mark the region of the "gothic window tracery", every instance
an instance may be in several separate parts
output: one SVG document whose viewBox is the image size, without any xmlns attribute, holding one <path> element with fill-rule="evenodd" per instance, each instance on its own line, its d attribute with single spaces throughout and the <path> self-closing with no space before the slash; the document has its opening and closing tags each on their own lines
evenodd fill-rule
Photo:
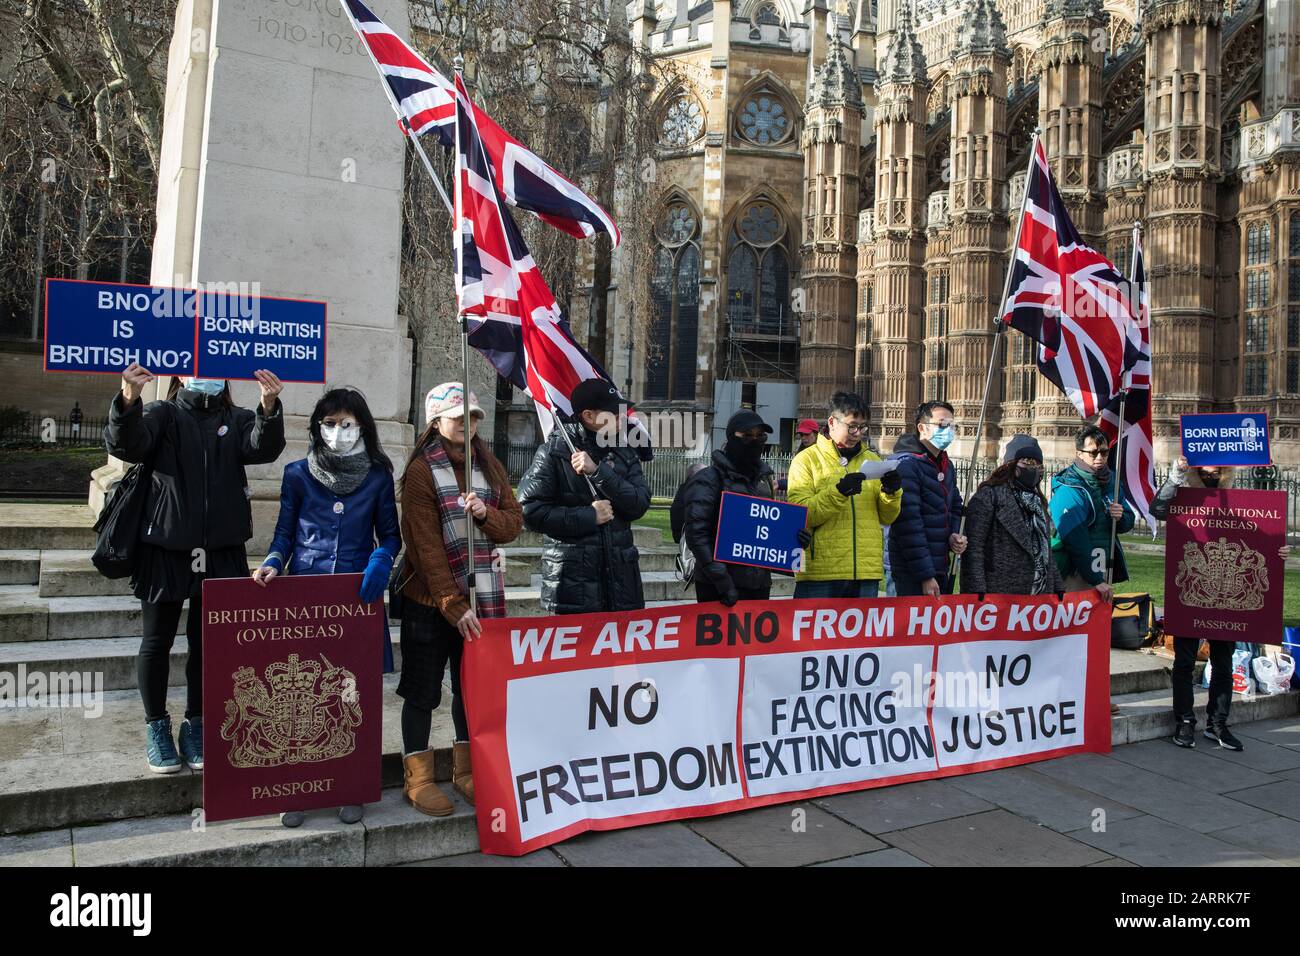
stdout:
<svg viewBox="0 0 1300 956">
<path fill-rule="evenodd" d="M 786 246 L 788 229 L 783 216 L 771 202 L 760 199 L 747 204 L 736 219 L 728 235 L 727 273 L 727 312 L 730 329 L 735 333 L 788 334 L 793 328 L 793 317 L 790 311 L 790 258 Z"/>
<path fill-rule="evenodd" d="M 1271 339 L 1271 273 L 1270 268 L 1272 237 L 1271 223 L 1265 221 L 1251 223 L 1247 228 L 1245 286 L 1245 314 L 1243 326 L 1242 391 L 1244 395 L 1256 396 L 1268 394 Z"/>
<path fill-rule="evenodd" d="M 652 312 L 644 394 L 648 401 L 693 400 L 696 394 L 695 376 L 699 317 L 699 287 L 700 283 L 699 216 L 684 199 L 675 198 L 666 205 L 655 226 L 657 243 L 651 277 Z"/>
<path fill-rule="evenodd" d="M 742 139 L 753 145 L 768 147 L 780 145 L 789 140 L 794 127 L 792 112 L 784 98 L 770 87 L 761 87 L 742 99 L 738 111 L 735 131 Z"/>
<path fill-rule="evenodd" d="M 682 91 L 670 97 L 663 111 L 658 142 L 663 146 L 672 149 L 686 148 L 702 137 L 704 126 L 704 114 L 699 102 L 692 96 Z"/>
</svg>

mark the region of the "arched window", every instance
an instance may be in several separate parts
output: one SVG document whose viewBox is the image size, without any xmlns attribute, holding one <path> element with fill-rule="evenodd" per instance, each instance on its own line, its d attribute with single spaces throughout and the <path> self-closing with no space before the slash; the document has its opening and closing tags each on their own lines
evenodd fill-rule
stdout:
<svg viewBox="0 0 1300 956">
<path fill-rule="evenodd" d="M 792 111 L 786 99 L 773 88 L 763 84 L 742 98 L 739 105 L 734 129 L 736 136 L 748 144 L 763 147 L 783 145 L 791 138 L 795 125 Z"/>
<path fill-rule="evenodd" d="M 760 200 L 749 204 L 743 209 L 733 225 L 728 238 L 727 277 L 727 311 L 730 329 L 734 332 L 780 335 L 790 333 L 794 326 L 789 303 L 790 266 L 785 244 L 788 230 L 781 214 L 771 202 Z"/>
<path fill-rule="evenodd" d="M 761 3 L 755 10 L 750 22 L 749 39 L 753 41 L 772 42 L 788 41 L 788 35 L 785 22 L 774 3 Z"/>
<path fill-rule="evenodd" d="M 667 97 L 660 122 L 659 139 L 660 145 L 669 149 L 684 149 L 700 139 L 704 130 L 704 117 L 702 109 L 697 99 L 686 92 L 679 92 Z"/>
<path fill-rule="evenodd" d="M 1268 262 L 1271 255 L 1271 228 L 1268 222 L 1254 224 L 1249 227 L 1247 235 L 1247 265 L 1260 265 Z"/>
<path fill-rule="evenodd" d="M 1268 267 L 1271 257 L 1271 224 L 1266 221 L 1251 224 L 1247 230 L 1246 255 L 1247 266 L 1260 266 L 1245 270 L 1245 308 L 1242 347 L 1242 395 L 1261 396 L 1270 393 L 1270 367 L 1275 343 L 1270 329 L 1272 317 L 1271 271 Z"/>
<path fill-rule="evenodd" d="M 696 393 L 696 361 L 699 312 L 700 256 L 698 245 L 699 220 L 693 209 L 681 199 L 669 202 L 656 225 L 657 246 L 651 284 L 653 314 L 650 331 L 650 348 L 646 363 L 645 399 L 649 401 L 694 400 Z"/>
</svg>

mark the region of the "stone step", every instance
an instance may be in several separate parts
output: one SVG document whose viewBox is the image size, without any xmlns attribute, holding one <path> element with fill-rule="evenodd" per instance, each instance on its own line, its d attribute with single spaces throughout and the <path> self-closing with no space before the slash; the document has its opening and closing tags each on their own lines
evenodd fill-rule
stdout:
<svg viewBox="0 0 1300 956">
<path fill-rule="evenodd" d="M 141 700 L 135 691 L 109 691 L 98 697 L 79 694 L 58 707 L 6 708 L 0 710 L 0 835 L 46 830 L 128 818 L 188 813 L 202 804 L 202 775 L 185 768 L 170 776 L 149 772 L 144 755 L 145 728 Z M 402 702 L 395 694 L 399 675 L 393 674 L 384 677 L 382 728 L 382 777 L 384 786 L 400 786 L 402 780 L 400 713 Z M 450 780 L 452 728 L 449 702 L 434 711 L 431 738 L 436 754 L 436 779 Z M 184 714 L 184 690 L 171 689 L 168 702 L 176 731 Z"/>
<path fill-rule="evenodd" d="M 35 585 L 39 582 L 41 552 L 37 550 L 14 550 L 0 552 L 0 585 Z"/>
<path fill-rule="evenodd" d="M 1150 690 L 1113 697 L 1114 702 L 1120 706 L 1121 713 L 1112 718 L 1112 747 L 1153 739 L 1172 736 L 1175 728 L 1172 693 L 1167 689 Z M 1233 726 L 1294 715 L 1300 711 L 1300 690 L 1278 695 L 1256 695 L 1249 697 L 1234 694 L 1231 706 L 1230 722 Z M 1207 690 L 1200 687 L 1198 683 L 1194 690 L 1195 710 L 1199 728 L 1204 728 Z"/>
<path fill-rule="evenodd" d="M 103 576 L 94 566 L 89 552 L 74 550 L 48 550 L 40 552 L 39 597 L 59 597 L 120 596 L 131 594 L 129 577 L 110 579 Z M 248 562 L 250 573 L 260 565 L 260 559 L 250 558 Z"/>
<path fill-rule="evenodd" d="M 412 809 L 398 786 L 383 791 L 380 803 L 368 805 L 362 822 L 352 825 L 341 824 L 333 810 L 310 811 L 301 827 L 284 829 L 275 815 L 209 824 L 196 829 L 194 815 L 188 812 L 57 829 L 0 838 L 0 866 L 331 866 L 386 866 L 475 852 L 479 848 L 474 810 L 447 786 L 443 788 L 456 805 L 452 816 L 431 818 Z"/>
<path fill-rule="evenodd" d="M 534 581 L 534 576 L 542 574 L 541 559 L 543 549 L 539 547 L 531 548 L 516 548 L 512 546 L 505 550 L 505 582 L 507 587 L 536 587 L 539 582 Z M 639 565 L 643 574 L 649 572 L 674 572 L 677 550 L 659 547 L 655 548 L 638 547 Z"/>
<path fill-rule="evenodd" d="M 95 542 L 93 527 L 95 516 L 85 504 L 0 504 L 0 551 L 58 549 L 93 550 Z"/>
<path fill-rule="evenodd" d="M 658 548 L 672 545 L 671 539 L 666 539 L 659 529 L 651 526 L 632 526 L 634 544 L 639 548 Z M 525 528 L 514 541 L 505 546 L 510 549 L 519 548 L 539 548 L 543 545 L 542 534 Z"/>
</svg>

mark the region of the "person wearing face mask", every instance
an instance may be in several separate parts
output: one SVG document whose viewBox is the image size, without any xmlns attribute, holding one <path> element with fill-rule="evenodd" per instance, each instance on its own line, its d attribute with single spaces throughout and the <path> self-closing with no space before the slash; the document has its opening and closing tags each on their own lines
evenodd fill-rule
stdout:
<svg viewBox="0 0 1300 956">
<path fill-rule="evenodd" d="M 1209 640 L 1210 685 L 1208 691 L 1204 736 L 1227 750 L 1243 751 L 1242 742 L 1232 734 L 1227 725 L 1232 697 L 1233 652 L 1236 645 L 1234 640 Z M 1172 742 L 1184 748 L 1195 748 L 1194 671 L 1201 639 L 1180 637 L 1174 635 L 1174 663 L 1172 673 L 1173 709 L 1176 729 Z M 1185 457 L 1180 456 L 1151 504 L 1150 511 L 1152 518 L 1166 520 L 1171 505 L 1182 488 L 1231 488 L 1234 483 L 1234 470 L 1230 467 L 1190 467 Z M 1285 545 L 1278 550 L 1283 561 L 1290 555 L 1290 549 Z"/>
<path fill-rule="evenodd" d="M 966 506 L 968 547 L 959 566 L 962 593 L 1039 595 L 1058 593 L 1065 589 L 1051 550 L 1051 525 L 1048 506 L 1042 491 L 1043 456 L 1040 446 L 1031 435 L 1014 435 L 1007 444 L 1002 464 L 980 485 Z"/>
<path fill-rule="evenodd" d="M 774 431 L 753 409 L 741 409 L 731 416 L 725 427 L 726 440 L 723 447 L 712 452 L 709 466 L 692 476 L 681 492 L 684 508 L 682 535 L 696 560 L 694 584 L 698 602 L 720 601 L 729 608 L 739 600 L 768 600 L 771 588 L 771 572 L 765 568 L 716 561 L 714 555 L 721 496 L 724 491 L 771 499 L 775 493 L 772 471 L 763 458 L 767 436 Z"/>
<path fill-rule="evenodd" d="M 307 457 L 287 465 L 283 473 L 279 517 L 267 557 L 252 578 L 265 588 L 279 575 L 363 573 L 358 595 L 366 604 L 382 599 L 395 558 L 402 548 L 393 481 L 393 464 L 381 447 L 375 422 L 362 393 L 347 387 L 328 390 L 317 402 L 308 423 L 309 444 Z M 388 620 L 384 616 L 383 667 L 385 674 L 394 670 Z M 363 818 L 362 806 L 343 806 L 338 813 L 341 822 L 352 824 Z M 279 815 L 283 825 L 294 828 L 304 821 L 303 811 L 289 811 Z"/>
<path fill-rule="evenodd" d="M 134 362 L 123 373 L 121 388 L 111 403 L 103 440 L 109 454 L 131 463 L 147 462 L 153 470 L 142 514 L 140 558 L 131 579 L 132 591 L 142 605 L 143 639 L 137 657 L 137 680 L 145 711 L 147 763 L 151 772 L 176 773 L 183 765 L 202 770 L 202 581 L 206 578 L 246 577 L 248 568 L 245 544 L 252 535 L 252 516 L 245 465 L 273 463 L 285 447 L 279 378 L 267 370 L 255 371 L 261 399 L 255 411 L 234 406 L 224 380 L 172 378 L 167 400 L 142 404 L 141 393 L 155 376 Z M 187 704 L 178 742 L 173 740 L 167 697 L 170 657 L 184 602 L 188 601 Z"/>
<path fill-rule="evenodd" d="M 950 554 L 962 554 L 967 546 L 966 538 L 958 532 L 963 504 L 954 469 L 946 450 L 955 437 L 955 420 L 952 406 L 943 401 L 926 401 L 919 406 L 914 417 L 915 432 L 900 436 L 890 457 L 897 462 L 903 490 L 899 517 L 891 526 L 888 538 L 890 569 L 898 596 L 937 596 L 952 592 L 949 564 Z"/>
<path fill-rule="evenodd" d="M 460 682 L 463 643 L 481 636 L 481 620 L 506 616 L 504 578 L 497 546 L 515 540 L 522 526 L 522 511 L 512 491 L 507 471 L 476 433 L 484 414 L 473 392 L 466 393 L 460 382 L 446 382 L 431 389 L 425 399 L 426 428 L 416 441 L 402 480 L 401 535 L 407 550 L 398 586 L 405 601 L 400 639 L 403 664 L 397 694 L 402 698 L 401 723 L 404 771 L 404 795 L 418 812 L 434 816 L 451 815 L 455 806 L 434 781 L 434 751 L 429 748 L 433 713 L 442 699 L 444 674 L 450 669 L 451 713 L 454 731 L 452 785 L 472 805 L 474 798 L 468 724 Z M 471 488 L 465 493 L 465 459 L 467 439 L 471 461 Z M 466 533 L 466 510 L 474 523 L 472 563 Z M 472 567 L 477 610 L 470 608 L 467 581 Z"/>
<path fill-rule="evenodd" d="M 864 440 L 868 425 L 866 403 L 856 393 L 836 392 L 829 401 L 827 429 L 806 452 L 792 459 L 788 500 L 808 507 L 808 526 L 813 535 L 805 548 L 803 570 L 796 573 L 795 598 L 875 598 L 884 575 L 884 541 L 882 528 L 891 525 L 899 515 L 903 484 L 896 468 L 879 478 L 867 480 L 861 470 L 864 463 L 881 461 Z"/>
<path fill-rule="evenodd" d="M 626 440 L 626 406 L 616 388 L 605 380 L 591 379 L 579 383 L 571 393 L 570 404 L 575 423 L 556 425 L 547 441 L 538 449 L 518 488 L 526 527 L 543 535 L 541 605 L 548 614 L 561 614 L 643 609 L 644 593 L 632 524 L 648 511 L 651 495 L 636 447 Z"/>
<path fill-rule="evenodd" d="M 1113 501 L 1113 476 L 1107 464 L 1109 442 L 1105 432 L 1095 425 L 1086 425 L 1076 435 L 1076 457 L 1074 462 L 1053 477 L 1050 507 L 1056 533 L 1053 539 L 1053 551 L 1067 591 L 1097 590 L 1104 600 L 1111 601 L 1113 594 L 1112 584 L 1128 580 L 1122 545 L 1118 537 L 1132 529 L 1136 517 L 1128 504 Z M 1112 521 L 1117 522 L 1113 573 L 1108 583 Z"/>
</svg>

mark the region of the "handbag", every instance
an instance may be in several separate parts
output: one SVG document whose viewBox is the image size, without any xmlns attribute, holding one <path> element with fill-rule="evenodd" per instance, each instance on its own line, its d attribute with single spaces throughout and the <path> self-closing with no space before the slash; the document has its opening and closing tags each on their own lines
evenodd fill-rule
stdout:
<svg viewBox="0 0 1300 956">
<path fill-rule="evenodd" d="M 402 591 L 414 576 L 415 571 L 405 572 L 405 553 L 403 552 L 394 563 L 393 570 L 390 576 L 388 592 L 388 617 L 393 620 L 401 620 L 403 616 L 405 600 Z"/>
<path fill-rule="evenodd" d="M 132 575 L 138 563 L 140 544 L 140 528 L 152 475 L 152 466 L 137 463 L 131 467 L 115 485 L 93 527 L 97 535 L 91 562 L 99 572 L 108 579 L 119 579 Z"/>
<path fill-rule="evenodd" d="M 1115 649 L 1136 650 L 1142 647 L 1151 639 L 1152 629 L 1152 611 L 1150 594 L 1136 593 L 1113 596 L 1111 647 Z"/>
</svg>

